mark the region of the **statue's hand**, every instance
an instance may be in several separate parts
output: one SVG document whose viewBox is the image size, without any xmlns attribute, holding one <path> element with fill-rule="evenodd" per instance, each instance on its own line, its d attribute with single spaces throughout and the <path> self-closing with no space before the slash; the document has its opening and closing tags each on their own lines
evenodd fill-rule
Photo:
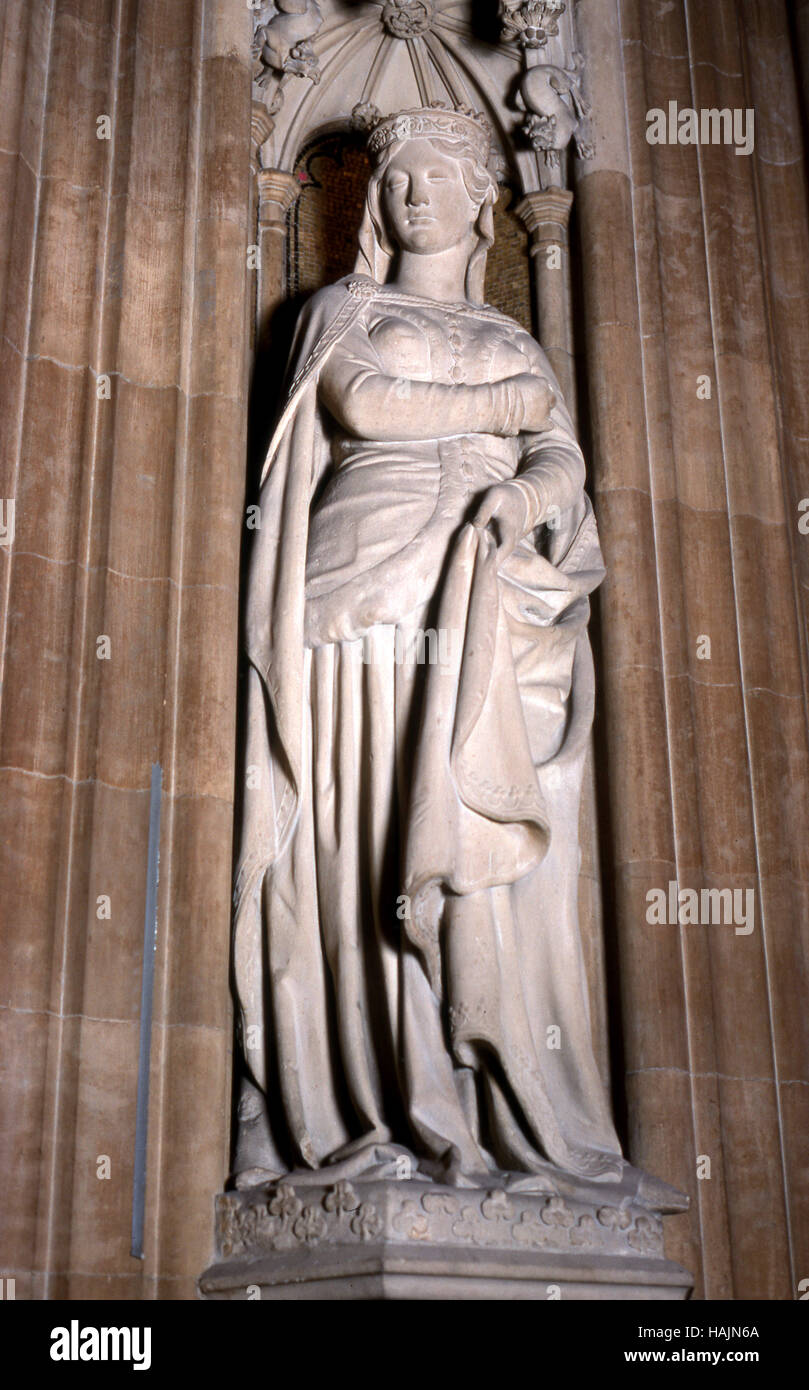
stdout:
<svg viewBox="0 0 809 1390">
<path fill-rule="evenodd" d="M 488 489 L 473 520 L 473 525 L 478 528 L 491 527 L 497 547 L 496 557 L 498 563 L 505 562 L 525 534 L 526 504 L 520 489 L 503 482 Z"/>
</svg>

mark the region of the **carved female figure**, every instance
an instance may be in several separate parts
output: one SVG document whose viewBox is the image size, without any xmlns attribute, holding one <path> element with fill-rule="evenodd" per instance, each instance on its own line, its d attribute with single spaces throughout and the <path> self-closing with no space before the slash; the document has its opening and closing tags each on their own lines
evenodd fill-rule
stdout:
<svg viewBox="0 0 809 1390">
<path fill-rule="evenodd" d="M 435 107 L 386 117 L 370 135 L 373 161 L 355 274 L 315 295 L 299 322 L 289 397 L 269 452 L 248 590 L 249 695 L 245 807 L 236 890 L 235 974 L 247 1077 L 241 1099 L 235 1180 L 244 1187 L 294 1170 L 377 1176 L 403 1171 L 460 1184 L 543 1183 L 559 1169 L 579 1179 L 626 1183 L 632 1171 L 623 1160 L 593 1056 L 577 914 L 578 814 L 583 763 L 594 703 L 587 597 L 604 575 L 580 449 L 546 356 L 522 328 L 482 302 L 495 194 L 486 124 L 474 115 Z"/>
</svg>

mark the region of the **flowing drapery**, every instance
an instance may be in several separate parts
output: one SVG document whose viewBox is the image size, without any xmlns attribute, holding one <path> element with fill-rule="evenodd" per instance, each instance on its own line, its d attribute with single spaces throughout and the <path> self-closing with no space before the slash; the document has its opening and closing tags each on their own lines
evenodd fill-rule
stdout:
<svg viewBox="0 0 809 1390">
<path fill-rule="evenodd" d="M 425 1171 L 470 1177 L 497 1169 L 540 1173 L 548 1162 L 582 1177 L 617 1178 L 623 1164 L 593 1056 L 577 912 L 579 795 L 593 700 L 587 596 L 603 575 L 593 513 L 580 489 L 539 545 L 531 535 L 499 566 L 490 535 L 464 522 L 466 500 L 509 474 L 508 450 L 495 438 L 423 441 L 407 450 L 358 448 L 324 489 L 332 454 L 317 398 L 318 372 L 384 290 L 356 278 L 319 294 L 303 319 L 292 363 L 299 368 L 271 453 L 249 581 L 247 786 L 236 894 L 235 971 L 245 1055 L 256 1088 L 265 1101 L 262 1165 L 270 1172 L 331 1162 L 355 1151 L 377 1157 L 387 1144 L 411 1150 Z M 355 575 L 328 543 L 336 535 L 353 537 L 366 598 L 375 567 L 383 577 L 372 619 L 356 634 Z M 563 469 L 578 452 L 566 415 L 557 414 L 555 428 L 522 451 Z M 428 630 L 447 639 L 439 660 L 414 660 L 411 654 Z M 383 522 L 399 500 L 402 536 Z"/>
</svg>

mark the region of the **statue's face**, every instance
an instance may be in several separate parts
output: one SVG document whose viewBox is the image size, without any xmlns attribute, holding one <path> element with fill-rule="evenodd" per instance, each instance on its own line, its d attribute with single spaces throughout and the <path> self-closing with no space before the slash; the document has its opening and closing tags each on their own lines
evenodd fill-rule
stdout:
<svg viewBox="0 0 809 1390">
<path fill-rule="evenodd" d="M 428 255 L 446 250 L 468 240 L 475 226 L 479 209 L 469 197 L 458 163 L 435 148 L 432 142 L 423 139 L 405 141 L 392 157 L 383 176 L 380 193 L 382 209 L 389 235 L 405 251 Z"/>
</svg>

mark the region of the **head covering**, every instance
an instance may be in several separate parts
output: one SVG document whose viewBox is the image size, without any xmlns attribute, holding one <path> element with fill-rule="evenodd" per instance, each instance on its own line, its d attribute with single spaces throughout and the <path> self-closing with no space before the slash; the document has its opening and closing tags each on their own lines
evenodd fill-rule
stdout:
<svg viewBox="0 0 809 1390">
<path fill-rule="evenodd" d="M 400 141 L 418 138 L 451 140 L 458 143 L 460 153 L 469 154 L 487 168 L 491 157 L 491 130 L 484 116 L 467 108 L 453 109 L 441 103 L 434 103 L 428 107 L 410 109 L 381 118 L 373 127 L 368 140 L 368 148 L 372 158 L 378 159 L 390 145 Z"/>
<path fill-rule="evenodd" d="M 387 281 L 395 250 L 387 235 L 379 201 L 379 181 L 397 145 L 412 140 L 427 139 L 442 147 L 451 146 L 451 152 L 473 172 L 482 190 L 476 227 L 478 238 L 467 267 L 466 291 L 470 301 L 483 303 L 486 257 L 494 238 L 492 208 L 499 194 L 492 164 L 493 155 L 491 130 L 484 116 L 466 108 L 456 109 L 434 102 L 428 107 L 410 109 L 384 117 L 374 125 L 368 140 L 368 148 L 375 167 L 369 182 L 364 212 L 359 232 L 359 249 L 355 269 L 358 274 L 365 274 L 381 284 Z"/>
</svg>

